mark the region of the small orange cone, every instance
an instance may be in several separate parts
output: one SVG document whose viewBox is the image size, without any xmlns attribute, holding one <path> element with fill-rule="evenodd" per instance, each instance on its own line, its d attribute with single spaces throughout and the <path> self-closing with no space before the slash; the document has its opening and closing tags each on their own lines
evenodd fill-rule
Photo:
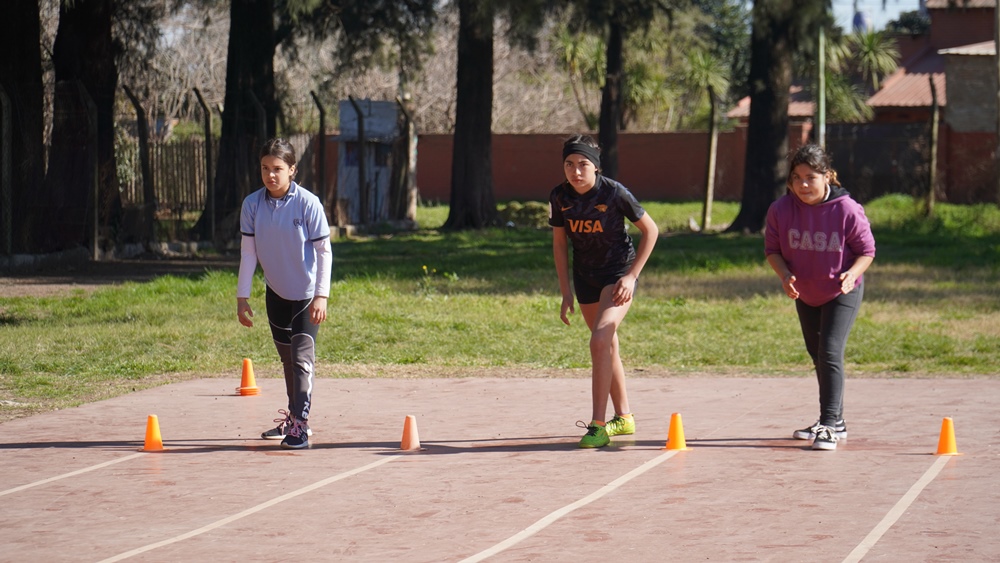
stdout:
<svg viewBox="0 0 1000 563">
<path fill-rule="evenodd" d="M 668 439 L 665 446 L 666 450 L 689 450 L 686 444 L 682 421 L 680 413 L 674 413 L 672 414 L 668 433 Z"/>
<path fill-rule="evenodd" d="M 163 451 L 163 445 L 157 415 L 150 414 L 152 415 L 148 415 L 143 451 Z"/>
<path fill-rule="evenodd" d="M 241 386 L 236 389 L 240 396 L 260 395 L 260 390 L 256 383 L 252 363 L 250 359 L 246 358 L 243 360 L 242 377 Z"/>
<path fill-rule="evenodd" d="M 402 450 L 421 450 L 415 415 L 407 415 L 405 418 L 403 433 L 400 448 Z"/>
<path fill-rule="evenodd" d="M 955 438 L 953 420 L 948 416 L 943 419 L 936 455 L 961 455 L 957 450 L 956 442 Z"/>
</svg>

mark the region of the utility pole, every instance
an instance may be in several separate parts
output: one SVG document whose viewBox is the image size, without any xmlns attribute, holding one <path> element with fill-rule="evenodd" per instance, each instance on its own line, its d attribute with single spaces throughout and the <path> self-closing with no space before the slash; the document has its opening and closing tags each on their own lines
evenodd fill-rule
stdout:
<svg viewBox="0 0 1000 563">
<path fill-rule="evenodd" d="M 825 29 L 821 26 L 819 30 L 818 60 L 817 71 L 818 75 L 817 96 L 817 132 L 816 136 L 817 144 L 826 151 L 826 109 L 825 80 Z"/>
<path fill-rule="evenodd" d="M 932 99 L 931 126 L 930 131 L 930 161 L 928 183 L 928 192 L 925 204 L 925 216 L 929 217 L 933 215 L 936 195 L 936 185 L 937 175 L 939 130 L 940 108 L 935 84 L 933 76 L 928 76 Z"/>
<path fill-rule="evenodd" d="M 994 11 L 994 63 L 996 67 L 995 83 L 997 95 L 996 106 L 996 145 L 994 153 L 996 164 L 995 170 L 997 185 L 997 204 L 1000 205 L 1000 0 L 996 0 Z"/>
</svg>

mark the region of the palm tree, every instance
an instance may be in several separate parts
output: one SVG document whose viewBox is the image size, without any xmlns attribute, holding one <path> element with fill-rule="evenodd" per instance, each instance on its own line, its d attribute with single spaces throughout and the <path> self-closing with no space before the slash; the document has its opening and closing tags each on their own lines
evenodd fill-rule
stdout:
<svg viewBox="0 0 1000 563">
<path fill-rule="evenodd" d="M 697 110 L 703 109 L 708 99 L 710 89 L 717 93 L 723 93 L 728 91 L 730 83 L 729 81 L 730 69 L 729 65 L 706 50 L 695 49 L 687 53 L 681 78 L 684 89 L 688 94 L 687 106 L 685 113 L 689 115 L 695 115 Z"/>
<path fill-rule="evenodd" d="M 825 91 L 828 119 L 833 122 L 860 122 L 869 120 L 874 111 L 866 104 L 867 94 L 863 85 L 859 85 L 851 78 L 857 74 L 851 43 L 842 35 L 829 34 L 826 43 Z"/>
<path fill-rule="evenodd" d="M 598 114 L 594 110 L 594 102 L 588 99 L 587 92 L 592 90 L 591 85 L 601 85 L 604 79 L 605 47 L 599 37 L 580 33 L 573 33 L 564 26 L 555 36 L 555 49 L 560 64 L 567 73 L 571 89 L 578 108 L 588 128 L 592 130 L 598 127 Z"/>
<path fill-rule="evenodd" d="M 826 94 L 829 120 L 835 122 L 862 122 L 871 118 L 873 110 L 866 102 L 871 93 L 867 87 L 877 90 L 885 76 L 896 70 L 899 54 L 894 41 L 885 32 L 859 32 L 849 35 L 830 38 L 826 44 Z"/>
<path fill-rule="evenodd" d="M 634 32 L 647 29 L 657 13 L 663 11 L 671 12 L 673 8 L 658 0 L 572 0 L 571 21 L 576 29 L 586 28 L 606 38 L 605 74 L 600 107 L 598 138 L 602 149 L 602 172 L 612 179 L 618 175 L 618 131 L 624 115 L 624 82 L 626 70 L 625 43 Z"/>
<path fill-rule="evenodd" d="M 872 91 L 878 91 L 881 80 L 896 69 L 900 56 L 898 49 L 894 40 L 885 31 L 859 31 L 849 36 L 847 42 L 853 54 L 858 70 L 866 82 L 870 79 Z"/>
</svg>

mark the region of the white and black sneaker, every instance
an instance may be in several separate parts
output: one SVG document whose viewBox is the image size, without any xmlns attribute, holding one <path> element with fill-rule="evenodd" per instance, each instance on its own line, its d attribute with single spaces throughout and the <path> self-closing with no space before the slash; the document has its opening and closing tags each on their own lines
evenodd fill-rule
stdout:
<svg viewBox="0 0 1000 563">
<path fill-rule="evenodd" d="M 283 417 L 274 419 L 277 426 L 262 433 L 261 436 L 264 439 L 279 440 L 284 440 L 286 437 L 292 426 L 292 415 L 283 409 L 279 409 L 279 413 Z M 312 436 L 312 432 L 306 424 L 306 431 L 308 436 Z"/>
<path fill-rule="evenodd" d="M 815 438 L 812 444 L 812 449 L 829 451 L 836 450 L 837 446 L 838 438 L 834 430 L 826 426 L 819 426 L 817 429 Z"/>
<path fill-rule="evenodd" d="M 310 447 L 308 436 L 311 433 L 306 422 L 296 419 L 292 416 L 292 424 L 280 446 L 285 449 L 304 449 Z"/>
<path fill-rule="evenodd" d="M 793 432 L 793 438 L 801 440 L 815 440 L 819 428 L 823 426 L 818 419 L 812 426 L 803 429 L 797 430 Z M 847 430 L 846 423 L 843 419 L 835 423 L 833 427 L 830 427 L 836 438 L 842 440 L 847 438 Z"/>
<path fill-rule="evenodd" d="M 278 423 L 276 427 L 268 430 L 262 433 L 261 436 L 263 439 L 282 440 L 284 439 L 291 425 L 291 415 L 283 409 L 279 409 L 279 413 L 283 417 L 274 419 L 274 422 Z"/>
</svg>

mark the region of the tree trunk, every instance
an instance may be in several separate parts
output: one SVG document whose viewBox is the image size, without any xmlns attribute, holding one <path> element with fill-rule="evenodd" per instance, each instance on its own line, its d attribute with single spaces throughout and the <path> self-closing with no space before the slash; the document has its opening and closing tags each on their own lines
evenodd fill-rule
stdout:
<svg viewBox="0 0 1000 563">
<path fill-rule="evenodd" d="M 751 43 L 751 65 L 748 81 L 751 87 L 751 103 L 748 127 L 743 192 L 740 211 L 727 231 L 754 233 L 762 231 L 770 204 L 785 192 L 787 170 L 789 89 L 791 84 L 793 48 L 788 32 L 794 22 L 796 8 L 792 0 L 758 0 L 753 6 L 753 31 Z"/>
<path fill-rule="evenodd" d="M 606 53 L 607 62 L 605 83 L 602 91 L 601 108 L 599 120 L 599 142 L 601 149 L 601 174 L 607 177 L 615 179 L 618 175 L 618 129 L 621 121 L 623 108 L 622 93 L 623 67 L 623 27 L 617 16 L 613 14 L 609 26 L 610 30 Z"/>
<path fill-rule="evenodd" d="M 12 139 L 10 150 L 12 161 L 10 199 L 1 200 L 10 203 L 10 208 L 1 210 L 0 223 L 5 229 L 10 221 L 11 247 L 13 253 L 26 253 L 35 251 L 34 245 L 37 233 L 31 232 L 28 220 L 31 205 L 38 197 L 28 186 L 37 186 L 44 176 L 43 115 L 43 89 L 40 44 L 39 6 L 37 0 L 24 0 L 14 3 L 9 12 L 9 26 L 18 32 L 0 34 L 0 51 L 6 54 L 0 61 L 0 82 L 11 103 Z"/>
<path fill-rule="evenodd" d="M 473 0 L 459 0 L 460 20 L 459 24 L 455 131 L 453 139 L 453 152 L 450 209 L 444 229 L 477 229 L 497 224 L 497 213 L 492 184 L 491 125 L 493 102 L 493 3 Z"/>
<path fill-rule="evenodd" d="M 90 0 L 60 4 L 60 18 L 52 55 L 56 84 L 53 114 L 52 139 L 48 170 L 41 193 L 34 194 L 35 210 L 30 216 L 46 234 L 38 250 L 58 250 L 80 245 L 93 246 L 93 208 L 92 185 L 94 173 L 89 164 L 91 151 L 97 150 L 99 239 L 112 239 L 121 214 L 121 201 L 117 179 L 114 148 L 114 108 L 118 74 L 115 59 L 119 54 L 112 37 L 113 0 Z M 89 133 L 91 126 L 81 88 L 93 101 L 96 111 L 97 147 L 93 147 Z"/>
<path fill-rule="evenodd" d="M 206 208 L 193 230 L 199 237 L 213 240 L 237 237 L 239 214 L 243 198 L 261 186 L 259 171 L 259 150 L 268 137 L 275 136 L 277 108 L 275 97 L 273 62 L 276 43 L 274 23 L 274 0 L 232 0 L 230 12 L 230 31 L 227 60 L 226 89 L 214 186 L 215 202 L 214 214 L 216 233 L 211 232 L 211 211 L 206 197 Z M 256 106 L 257 101 L 264 107 L 263 121 Z"/>
</svg>

